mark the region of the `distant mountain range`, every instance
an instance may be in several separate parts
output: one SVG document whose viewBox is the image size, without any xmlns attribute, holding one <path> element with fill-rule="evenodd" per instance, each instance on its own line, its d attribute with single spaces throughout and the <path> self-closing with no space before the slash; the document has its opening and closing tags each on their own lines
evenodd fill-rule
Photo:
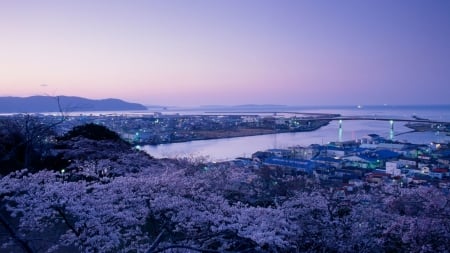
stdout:
<svg viewBox="0 0 450 253">
<path fill-rule="evenodd" d="M 69 96 L 60 96 L 56 97 L 50 96 L 33 96 L 29 97 L 0 97 L 0 113 L 31 113 L 54 112 L 60 112 L 60 108 L 64 112 L 95 111 L 116 111 L 139 110 L 147 110 L 146 106 L 136 103 L 131 103 L 118 99 L 111 98 L 107 99 L 96 100 L 79 97 Z M 58 105 L 58 99 L 60 107 Z"/>
<path fill-rule="evenodd" d="M 283 108 L 287 107 L 286 105 L 268 104 L 244 104 L 240 105 L 203 105 L 199 107 L 208 109 L 210 108 L 214 109 L 219 108 L 238 109 L 244 109 L 248 108 L 252 109 L 267 108 Z"/>
</svg>

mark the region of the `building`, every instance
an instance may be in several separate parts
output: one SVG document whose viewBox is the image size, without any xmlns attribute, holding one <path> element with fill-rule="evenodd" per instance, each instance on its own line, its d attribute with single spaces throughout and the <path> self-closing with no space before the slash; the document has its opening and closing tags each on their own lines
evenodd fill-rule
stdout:
<svg viewBox="0 0 450 253">
<path fill-rule="evenodd" d="M 388 174 L 392 176 L 397 176 L 401 175 L 401 170 L 404 166 L 399 162 L 397 161 L 393 161 L 391 162 L 386 162 L 385 169 L 386 167 L 386 174 Z"/>
</svg>

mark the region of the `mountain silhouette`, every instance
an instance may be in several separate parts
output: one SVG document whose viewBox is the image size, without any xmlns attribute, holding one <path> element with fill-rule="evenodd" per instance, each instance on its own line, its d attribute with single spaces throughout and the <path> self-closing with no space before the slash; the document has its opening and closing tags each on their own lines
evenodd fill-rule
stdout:
<svg viewBox="0 0 450 253">
<path fill-rule="evenodd" d="M 72 96 L 60 96 L 56 97 L 50 96 L 33 96 L 29 97 L 0 97 L 0 113 L 30 113 L 53 112 L 58 112 L 61 110 L 65 112 L 92 111 L 116 111 L 139 110 L 147 110 L 146 106 L 136 103 L 131 103 L 118 99 L 113 98 L 96 100 Z"/>
</svg>

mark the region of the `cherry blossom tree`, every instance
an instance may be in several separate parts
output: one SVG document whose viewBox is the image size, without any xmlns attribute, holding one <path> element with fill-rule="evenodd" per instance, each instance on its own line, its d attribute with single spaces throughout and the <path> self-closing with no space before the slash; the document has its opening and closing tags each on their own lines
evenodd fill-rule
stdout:
<svg viewBox="0 0 450 253">
<path fill-rule="evenodd" d="M 278 168 L 263 168 L 256 166 L 236 166 L 231 163 L 208 167 L 198 163 L 192 164 L 188 160 L 152 159 L 136 151 L 126 148 L 114 149 L 114 145 L 106 140 L 96 141 L 106 146 L 96 146 L 91 140 L 84 138 L 69 139 L 67 149 L 62 153 L 73 160 L 67 170 L 31 172 L 27 170 L 17 171 L 0 178 L 0 239 L 1 249 L 10 252 L 62 252 L 70 250 L 84 252 L 317 252 L 445 252 L 450 236 L 450 200 L 448 192 L 431 186 L 423 186 L 415 188 L 402 188 L 396 185 L 367 186 L 350 191 L 343 188 L 325 186 L 309 178 Z"/>
</svg>

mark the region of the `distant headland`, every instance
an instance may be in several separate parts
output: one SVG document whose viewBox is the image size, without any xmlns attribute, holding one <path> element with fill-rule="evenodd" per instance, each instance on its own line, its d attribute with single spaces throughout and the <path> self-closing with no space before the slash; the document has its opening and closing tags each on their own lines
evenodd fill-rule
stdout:
<svg viewBox="0 0 450 253">
<path fill-rule="evenodd" d="M 0 113 L 32 113 L 53 112 L 57 112 L 61 111 L 66 112 L 93 111 L 118 111 L 141 110 L 147 110 L 147 107 L 141 104 L 128 102 L 118 99 L 110 98 L 97 100 L 80 97 L 70 96 L 33 96 L 29 97 L 0 97 Z"/>
</svg>

